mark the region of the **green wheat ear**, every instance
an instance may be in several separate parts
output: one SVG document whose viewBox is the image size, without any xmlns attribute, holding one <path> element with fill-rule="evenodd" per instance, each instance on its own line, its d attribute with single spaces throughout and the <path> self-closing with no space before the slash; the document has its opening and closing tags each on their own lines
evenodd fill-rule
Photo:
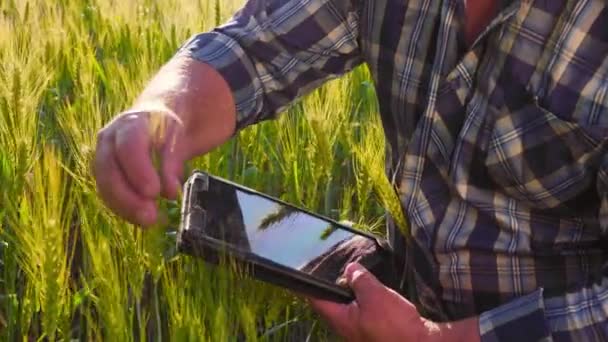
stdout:
<svg viewBox="0 0 608 342">
<path fill-rule="evenodd" d="M 221 24 L 221 7 L 220 0 L 216 0 L 214 5 L 215 19 L 215 25 L 218 26 Z"/>
<path fill-rule="evenodd" d="M 104 207 L 96 191 L 91 166 L 97 132 L 111 116 L 124 108 L 126 100 L 139 96 L 143 84 L 174 54 L 176 46 L 195 32 L 206 31 L 242 6 L 243 0 L 194 1 L 190 0 L 142 1 L 82 0 L 58 1 L 49 0 L 0 0 L 0 185 L 0 229 L 7 240 L 0 280 L 0 312 L 8 327 L 0 326 L 0 341 L 37 340 L 55 340 L 114 340 L 127 342 L 150 338 L 161 340 L 237 340 L 237 328 L 248 341 L 288 341 L 292 322 L 315 318 L 288 293 L 206 265 L 204 261 L 184 256 L 168 260 L 160 255 L 167 242 L 164 225 L 155 230 L 135 230 Z M 233 176 L 244 183 L 322 213 L 342 212 L 335 218 L 357 218 L 356 222 L 376 227 L 384 222 L 385 207 L 375 196 L 394 189 L 380 185 L 384 162 L 372 165 L 370 172 L 354 167 L 352 145 L 360 146 L 361 162 L 374 163 L 384 149 L 377 103 L 371 84 L 359 92 L 361 84 L 372 78 L 365 67 L 322 87 L 290 110 L 293 115 L 251 127 L 239 135 L 237 144 L 227 144 L 191 164 L 219 176 Z M 160 201 L 171 223 L 178 222 L 180 201 Z M 315 325 L 310 340 L 331 340 L 319 325 Z M 56 146 L 55 155 L 63 166 L 53 165 L 51 152 L 43 159 L 44 146 Z M 157 169 L 162 162 L 156 154 L 153 158 Z M 51 225 L 49 217 L 60 223 Z M 182 181 L 192 172 L 188 169 Z"/>
</svg>

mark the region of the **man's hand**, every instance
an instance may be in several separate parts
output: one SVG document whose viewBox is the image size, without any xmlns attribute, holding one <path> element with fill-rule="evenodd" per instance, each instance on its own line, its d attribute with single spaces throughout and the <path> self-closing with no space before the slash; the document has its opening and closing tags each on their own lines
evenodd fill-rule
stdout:
<svg viewBox="0 0 608 342">
<path fill-rule="evenodd" d="M 98 192 L 109 208 L 119 215 L 132 222 L 145 226 L 153 225 L 157 219 L 156 198 L 162 193 L 169 198 L 174 198 L 178 189 L 186 153 L 186 143 L 176 131 L 184 130 L 172 119 L 166 119 L 167 125 L 167 132 L 165 141 L 159 141 L 154 138 L 150 128 L 150 112 L 135 111 L 122 114 L 117 117 L 108 125 L 98 133 L 98 139 L 94 165 L 94 173 L 96 178 Z M 153 160 L 153 153 L 161 159 L 160 171 L 156 169 Z M 172 140 L 176 143 L 167 143 Z"/>
<path fill-rule="evenodd" d="M 435 323 L 421 317 L 413 305 L 397 293 L 381 284 L 372 274 L 359 264 L 354 263 L 347 266 L 344 276 L 348 285 L 355 294 L 356 300 L 349 304 L 342 304 L 316 299 L 309 299 L 310 303 L 314 310 L 324 318 L 335 332 L 346 340 L 355 342 L 362 341 L 413 341 L 417 342 L 430 341 L 479 341 L 477 318 L 473 318 L 453 323 Z"/>
<path fill-rule="evenodd" d="M 120 114 L 99 132 L 95 158 L 93 165 L 98 192 L 108 207 L 119 215 L 133 223 L 148 227 L 157 221 L 156 199 L 161 195 L 171 199 L 176 197 L 182 182 L 184 163 L 196 156 L 207 152 L 225 142 L 234 133 L 236 118 L 233 99 L 227 84 L 217 72 L 205 64 L 187 58 L 176 58 L 163 67 L 129 111 Z"/>
</svg>

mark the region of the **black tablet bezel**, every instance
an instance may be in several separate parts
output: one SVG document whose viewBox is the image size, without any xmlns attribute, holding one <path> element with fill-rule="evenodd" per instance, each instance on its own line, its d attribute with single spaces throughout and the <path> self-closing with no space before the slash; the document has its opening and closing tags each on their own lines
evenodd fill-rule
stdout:
<svg viewBox="0 0 608 342">
<path fill-rule="evenodd" d="M 228 255 L 239 263 L 247 266 L 253 277 L 275 285 L 318 298 L 343 303 L 349 303 L 355 298 L 351 290 L 310 275 L 279 264 L 255 254 L 236 249 L 220 240 L 195 232 L 196 227 L 192 227 L 192 204 L 194 192 L 198 184 L 214 181 L 225 184 L 247 193 L 265 198 L 283 206 L 287 206 L 308 215 L 325 221 L 342 229 L 373 240 L 379 249 L 385 249 L 372 234 L 356 230 L 329 218 L 311 212 L 281 200 L 235 183 L 209 174 L 199 170 L 195 170 L 184 185 L 180 227 L 177 236 L 177 248 L 180 252 L 197 257 L 201 257 L 208 262 L 216 264 L 221 255 Z"/>
</svg>

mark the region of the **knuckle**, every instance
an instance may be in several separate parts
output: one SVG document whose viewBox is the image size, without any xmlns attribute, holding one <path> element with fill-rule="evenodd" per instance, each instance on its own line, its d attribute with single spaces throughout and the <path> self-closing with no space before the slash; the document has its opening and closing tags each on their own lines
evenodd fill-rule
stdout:
<svg viewBox="0 0 608 342">
<path fill-rule="evenodd" d="M 112 176 L 115 171 L 114 166 L 112 160 L 108 160 L 111 158 L 104 154 L 103 156 L 96 156 L 94 161 L 92 163 L 92 171 L 98 191 L 102 193 L 112 190 Z"/>
<path fill-rule="evenodd" d="M 107 132 L 107 128 L 102 128 L 104 129 L 100 129 L 97 133 L 96 140 L 96 144 L 99 145 L 103 143 L 106 139 L 108 133 Z"/>
<path fill-rule="evenodd" d="M 117 127 L 116 127 L 114 136 L 115 144 L 118 145 L 124 145 L 125 143 L 128 139 L 130 135 L 130 125 L 127 124 L 129 123 L 124 123 Z"/>
<path fill-rule="evenodd" d="M 130 124 L 124 124 L 116 133 L 116 144 L 117 152 L 125 154 L 127 156 L 132 156 L 132 153 L 136 152 L 135 150 L 141 149 L 145 147 L 145 132 L 142 125 Z"/>
<path fill-rule="evenodd" d="M 99 154 L 96 153 L 94 157 L 91 161 L 90 163 L 90 167 L 92 174 L 95 179 L 97 185 L 99 185 L 100 179 L 103 174 L 100 171 L 102 163 L 103 163 L 102 158 Z"/>
</svg>

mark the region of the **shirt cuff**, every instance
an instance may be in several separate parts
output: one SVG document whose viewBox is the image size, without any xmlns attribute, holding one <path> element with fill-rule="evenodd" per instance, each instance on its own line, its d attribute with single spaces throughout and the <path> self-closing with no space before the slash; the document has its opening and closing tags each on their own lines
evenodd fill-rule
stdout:
<svg viewBox="0 0 608 342">
<path fill-rule="evenodd" d="M 531 294 L 521 297 L 489 311 L 482 313 L 479 318 L 479 325 L 481 342 L 508 341 L 526 342 L 527 341 L 540 341 L 551 340 L 551 332 L 547 321 L 545 317 L 544 309 L 543 290 L 539 289 Z"/>
<path fill-rule="evenodd" d="M 227 83 L 232 93 L 236 108 L 237 124 L 237 131 L 255 122 L 257 115 L 261 110 L 263 93 L 261 84 L 254 66 L 243 49 L 236 40 L 220 32 L 213 31 L 196 35 L 186 42 L 178 51 L 178 55 L 187 56 L 211 66 L 222 76 Z"/>
</svg>

